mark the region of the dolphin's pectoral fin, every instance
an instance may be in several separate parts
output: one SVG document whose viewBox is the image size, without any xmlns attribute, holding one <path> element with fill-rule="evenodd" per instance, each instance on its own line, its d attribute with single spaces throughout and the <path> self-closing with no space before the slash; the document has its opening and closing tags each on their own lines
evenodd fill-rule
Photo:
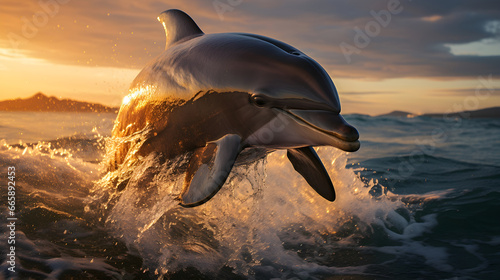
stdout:
<svg viewBox="0 0 500 280">
<path fill-rule="evenodd" d="M 232 168 L 237 157 L 241 150 L 241 138 L 237 135 L 230 134 L 223 137 L 216 141 L 207 143 L 206 147 L 196 149 L 192 156 L 188 167 L 183 190 L 179 197 L 182 206 L 188 207 L 192 207 L 200 205 L 211 199 L 220 189 L 226 180 Z"/>
<path fill-rule="evenodd" d="M 287 156 L 296 171 L 301 174 L 308 183 L 316 192 L 329 201 L 334 201 L 336 197 L 334 187 L 328 174 L 318 155 L 310 145 L 306 147 L 293 149 L 288 149 Z"/>
</svg>

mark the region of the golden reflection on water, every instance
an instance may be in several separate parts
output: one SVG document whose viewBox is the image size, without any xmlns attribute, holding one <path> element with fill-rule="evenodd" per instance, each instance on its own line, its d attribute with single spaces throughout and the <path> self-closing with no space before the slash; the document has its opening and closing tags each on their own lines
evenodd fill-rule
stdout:
<svg viewBox="0 0 500 280">
<path fill-rule="evenodd" d="M 157 87 L 153 85 L 144 85 L 146 86 L 142 86 L 134 88 L 130 90 L 128 95 L 123 98 L 122 102 L 122 106 L 127 105 L 133 100 L 137 100 L 138 97 L 144 97 L 150 95 L 154 92 L 155 92 Z M 147 100 L 147 97 L 142 99 Z"/>
</svg>

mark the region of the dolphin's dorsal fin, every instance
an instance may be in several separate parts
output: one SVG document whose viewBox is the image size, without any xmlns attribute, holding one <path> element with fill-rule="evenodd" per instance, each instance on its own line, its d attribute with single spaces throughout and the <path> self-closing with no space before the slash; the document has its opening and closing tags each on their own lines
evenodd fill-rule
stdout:
<svg viewBox="0 0 500 280">
<path fill-rule="evenodd" d="M 175 9 L 171 9 L 163 12 L 158 16 L 158 19 L 162 24 L 165 30 L 166 36 L 166 50 L 173 44 L 185 38 L 193 36 L 200 35 L 204 34 L 191 17 L 182 11 Z"/>
</svg>

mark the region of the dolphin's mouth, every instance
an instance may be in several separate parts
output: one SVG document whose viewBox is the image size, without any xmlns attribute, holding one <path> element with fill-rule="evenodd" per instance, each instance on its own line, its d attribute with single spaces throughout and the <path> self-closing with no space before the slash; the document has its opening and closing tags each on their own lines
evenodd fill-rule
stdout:
<svg viewBox="0 0 500 280">
<path fill-rule="evenodd" d="M 333 112 L 321 110 L 300 110 L 292 109 L 286 110 L 280 110 L 288 115 L 314 129 L 335 138 L 333 145 L 334 146 L 345 151 L 352 152 L 357 151 L 360 146 L 358 131 L 344 120 L 342 116 Z"/>
</svg>

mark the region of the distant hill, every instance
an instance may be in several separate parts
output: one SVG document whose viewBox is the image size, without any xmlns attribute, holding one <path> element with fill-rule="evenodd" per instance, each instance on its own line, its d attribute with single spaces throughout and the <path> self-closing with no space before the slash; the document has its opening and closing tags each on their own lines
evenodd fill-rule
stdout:
<svg viewBox="0 0 500 280">
<path fill-rule="evenodd" d="M 399 111 L 394 111 L 386 114 L 378 115 L 379 116 L 386 116 L 405 117 L 420 116 L 440 118 L 444 117 L 449 118 L 500 118 L 500 107 L 491 107 L 483 109 L 471 111 L 466 111 L 450 113 L 435 113 L 419 115 L 414 114 L 409 112 Z"/>
<path fill-rule="evenodd" d="M 500 118 L 500 107 L 489 107 L 491 108 L 487 108 L 473 111 L 466 111 L 454 113 L 444 114 L 424 114 L 424 116 L 433 117 L 443 117 L 443 116 L 455 118 Z"/>
<path fill-rule="evenodd" d="M 59 99 L 55 97 L 48 97 L 42 93 L 38 93 L 33 96 L 25 99 L 19 99 L 0 101 L 0 111 L 24 111 L 47 112 L 85 112 L 108 113 L 114 113 L 118 112 L 118 108 L 110 107 L 95 103 L 91 103 L 66 99 Z"/>
<path fill-rule="evenodd" d="M 392 112 L 380 115 L 377 115 L 381 117 L 385 116 L 389 116 L 404 117 L 410 117 L 415 115 L 409 112 L 401 111 L 392 111 Z"/>
</svg>

